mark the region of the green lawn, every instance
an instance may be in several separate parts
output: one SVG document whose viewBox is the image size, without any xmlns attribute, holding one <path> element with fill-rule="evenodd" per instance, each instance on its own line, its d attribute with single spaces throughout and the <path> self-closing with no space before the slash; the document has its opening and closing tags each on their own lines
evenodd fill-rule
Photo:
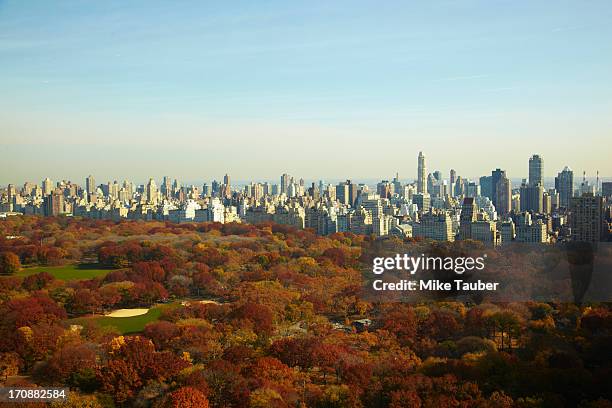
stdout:
<svg viewBox="0 0 612 408">
<path fill-rule="evenodd" d="M 154 306 L 144 315 L 129 317 L 116 317 L 100 316 L 72 319 L 71 324 L 83 324 L 86 320 L 95 322 L 98 325 L 102 327 L 114 327 L 122 334 L 128 334 L 141 332 L 147 324 L 158 320 L 162 312 L 166 308 L 171 308 L 181 306 L 178 302 L 177 304 L 160 305 Z"/>
<path fill-rule="evenodd" d="M 103 268 L 95 264 L 68 264 L 70 265 L 54 266 L 40 266 L 23 268 L 17 275 L 20 276 L 28 276 L 43 272 L 47 272 L 57 279 L 64 280 L 86 280 L 104 276 L 109 273 L 113 269 Z"/>
<path fill-rule="evenodd" d="M 96 323 L 103 327 L 116 327 L 121 334 L 125 334 L 141 332 L 148 323 L 158 320 L 162 312 L 162 307 L 154 307 L 145 314 L 144 315 L 129 317 L 102 317 L 96 318 Z"/>
</svg>

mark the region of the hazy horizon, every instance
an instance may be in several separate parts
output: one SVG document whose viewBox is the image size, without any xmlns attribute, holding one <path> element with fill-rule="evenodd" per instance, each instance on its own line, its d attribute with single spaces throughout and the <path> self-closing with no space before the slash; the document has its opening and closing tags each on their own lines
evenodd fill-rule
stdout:
<svg viewBox="0 0 612 408">
<path fill-rule="evenodd" d="M 512 179 L 526 178 L 529 156 L 539 153 L 544 159 L 545 177 L 553 177 L 566 166 L 573 168 L 575 180 L 581 180 L 583 170 L 593 179 L 598 169 L 603 180 L 612 176 L 610 145 L 612 129 L 612 3 L 606 1 L 550 3 L 527 2 L 439 1 L 420 4 L 359 2 L 259 3 L 206 4 L 202 2 L 110 1 L 95 3 L 74 0 L 51 2 L 2 1 L 0 9 L 0 184 L 38 182 L 47 175 L 55 181 L 66 178 L 80 184 L 91 173 L 100 181 L 144 180 L 169 175 L 180 180 L 219 179 L 227 172 L 236 180 L 275 180 L 284 172 L 307 179 L 391 179 L 397 170 L 403 180 L 415 179 L 418 151 L 426 153 L 428 171 L 440 170 L 447 179 L 450 167 L 470 179 L 502 167 Z"/>
</svg>

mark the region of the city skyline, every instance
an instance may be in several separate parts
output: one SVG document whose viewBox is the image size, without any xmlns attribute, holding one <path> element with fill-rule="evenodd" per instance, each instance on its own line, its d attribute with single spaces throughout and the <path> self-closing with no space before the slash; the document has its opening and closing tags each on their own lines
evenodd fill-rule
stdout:
<svg viewBox="0 0 612 408">
<path fill-rule="evenodd" d="M 149 173 L 143 178 L 132 177 L 128 173 L 117 177 L 109 177 L 103 174 L 98 176 L 92 171 L 81 177 L 77 178 L 64 175 L 54 176 L 47 173 L 31 179 L 21 180 L 8 179 L 0 180 L 0 184 L 9 184 L 18 185 L 29 182 L 37 183 L 46 178 L 50 178 L 53 182 L 68 181 L 86 186 L 86 180 L 92 176 L 97 180 L 98 184 L 115 181 L 119 182 L 128 181 L 141 185 L 146 184 L 149 179 L 160 181 L 166 177 L 183 183 L 195 185 L 215 181 L 221 181 L 230 174 L 234 185 L 242 186 L 255 182 L 277 184 L 282 175 L 289 174 L 297 180 L 303 179 L 307 183 L 317 182 L 335 183 L 350 180 L 368 185 L 383 180 L 391 180 L 397 175 L 400 181 L 415 184 L 418 190 L 422 188 L 418 185 L 423 185 L 424 191 L 427 191 L 427 176 L 440 171 L 443 180 L 450 180 L 450 173 L 465 179 L 477 182 L 483 176 L 489 175 L 497 169 L 504 170 L 508 178 L 517 187 L 523 180 L 531 183 L 530 176 L 532 159 L 536 157 L 543 162 L 547 162 L 542 155 L 534 154 L 526 160 L 527 170 L 524 175 L 512 175 L 501 166 L 494 166 L 489 170 L 477 175 L 465 175 L 457 171 L 455 166 L 442 170 L 430 166 L 429 157 L 426 152 L 420 151 L 417 160 L 416 170 L 413 177 L 409 175 L 411 171 L 402 172 L 397 170 L 391 174 L 378 177 L 371 175 L 367 177 L 354 177 L 347 173 L 344 177 L 325 176 L 320 178 L 279 169 L 274 177 L 260 177 L 256 175 L 243 179 L 234 177 L 232 171 L 219 169 L 213 174 L 196 178 L 193 173 L 185 178 L 178 176 L 174 173 Z M 554 187 L 556 176 L 568 167 L 574 174 L 574 184 L 578 185 L 584 178 L 590 183 L 611 181 L 612 177 L 600 173 L 590 174 L 583 171 L 578 171 L 570 165 L 566 165 L 557 170 L 551 168 L 546 164 L 538 175 L 545 187 Z M 421 174 L 421 160 L 424 160 Z"/>
<path fill-rule="evenodd" d="M 347 4 L 316 2 L 300 5 L 283 3 L 214 5 L 197 2 L 174 3 L 110 1 L 94 5 L 79 1 L 46 3 L 9 1 L 0 3 L 0 150 L 0 183 L 37 179 L 43 173 L 57 179 L 68 173 L 79 181 L 91 172 L 113 179 L 125 176 L 145 181 L 153 170 L 187 180 L 192 174 L 216 174 L 227 169 L 238 179 L 274 179 L 279 169 L 315 178 L 379 178 L 399 172 L 413 178 L 412 156 L 419 151 L 429 152 L 429 168 L 448 172 L 452 163 L 457 172 L 472 178 L 498 167 L 517 177 L 528 177 L 524 158 L 534 151 L 547 158 L 547 169 L 558 171 L 568 164 L 578 173 L 612 175 L 607 146 L 612 128 L 612 51 L 611 6 L 609 2 L 542 4 L 530 2 L 433 2 L 415 5 L 391 3 L 384 7 L 365 2 Z"/>
<path fill-rule="evenodd" d="M 594 242 L 608 238 L 610 213 L 609 200 L 612 195 L 612 184 L 597 176 L 595 183 L 585 178 L 575 178 L 573 170 L 566 166 L 555 176 L 553 188 L 545 179 L 546 161 L 540 154 L 532 154 L 528 160 L 528 176 L 515 185 L 504 169 L 496 168 L 476 181 L 464 177 L 453 169 L 448 172 L 447 180 L 439 169 L 428 173 L 427 155 L 420 151 L 417 157 L 417 179 L 403 183 L 397 172 L 392 179 L 380 179 L 373 188 L 354 179 L 343 180 L 336 184 L 321 180 L 310 182 L 297 175 L 284 173 L 273 182 L 252 181 L 241 185 L 226 172 L 221 180 L 189 184 L 166 175 L 159 184 L 152 176 L 144 184 L 135 184 L 130 180 L 97 183 L 93 174 L 86 177 L 84 186 L 68 180 L 55 182 L 47 177 L 40 183 L 24 183 L 22 189 L 12 183 L 0 191 L 0 216 L 33 215 L 57 216 L 64 215 L 119 221 L 123 219 L 168 221 L 178 223 L 189 222 L 250 223 L 273 222 L 303 228 L 314 228 L 319 236 L 348 231 L 360 234 L 412 236 L 444 241 L 458 239 L 475 239 L 497 245 L 514 241 L 548 243 L 570 239 Z M 568 216 L 573 227 L 566 227 Z"/>
</svg>

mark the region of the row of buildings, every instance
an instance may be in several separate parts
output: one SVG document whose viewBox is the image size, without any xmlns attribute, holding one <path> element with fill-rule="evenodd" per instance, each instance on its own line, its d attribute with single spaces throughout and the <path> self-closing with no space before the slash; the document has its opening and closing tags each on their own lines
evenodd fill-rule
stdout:
<svg viewBox="0 0 612 408">
<path fill-rule="evenodd" d="M 302 180 L 283 173 L 278 184 L 253 182 L 239 187 L 233 186 L 229 176 L 225 175 L 222 182 L 214 181 L 209 184 L 184 186 L 166 176 L 159 185 L 152 179 L 140 186 L 127 181 L 97 184 L 92 176 L 86 178 L 84 187 L 68 181 L 54 183 L 47 177 L 41 184 L 25 183 L 19 190 L 11 184 L 0 192 L 0 214 L 34 214 L 48 216 L 64 215 L 104 219 L 162 220 L 173 222 L 245 222 L 250 223 L 273 222 L 301 228 L 311 228 L 321 235 L 343 232 L 381 236 L 394 235 L 449 241 L 472 238 L 495 246 L 510 242 L 531 242 L 544 243 L 562 240 L 598 241 L 607 240 L 610 233 L 612 182 L 589 184 L 585 176 L 579 185 L 575 184 L 572 170 L 567 167 L 557 174 L 554 186 L 544 187 L 544 162 L 541 156 L 533 155 L 528 162 L 529 176 L 515 188 L 504 170 L 496 169 L 476 181 L 461 177 L 453 169 L 446 180 L 438 170 L 428 174 L 425 154 L 418 154 L 417 179 L 411 183 L 403 183 L 397 174 L 392 180 L 382 180 L 374 186 L 346 181 L 335 184 L 320 182 L 308 185 Z"/>
</svg>

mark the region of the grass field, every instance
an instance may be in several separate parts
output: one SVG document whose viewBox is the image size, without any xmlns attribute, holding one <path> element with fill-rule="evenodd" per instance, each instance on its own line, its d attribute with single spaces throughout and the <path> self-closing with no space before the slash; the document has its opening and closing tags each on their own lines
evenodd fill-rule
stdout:
<svg viewBox="0 0 612 408">
<path fill-rule="evenodd" d="M 68 264 L 70 265 L 54 266 L 40 266 L 23 268 L 18 274 L 18 276 L 28 276 L 43 272 L 47 272 L 57 279 L 68 281 L 69 280 L 86 280 L 104 276 L 109 273 L 113 269 L 105 269 L 96 264 Z"/>
<path fill-rule="evenodd" d="M 181 306 L 177 302 L 176 304 L 158 305 L 151 308 L 146 314 L 132 317 L 116 317 L 100 316 L 72 319 L 71 324 L 82 324 L 86 321 L 92 321 L 102 327 L 114 327 L 122 334 L 128 334 L 141 332 L 147 324 L 158 320 L 162 312 L 166 308 L 171 308 Z"/>
<path fill-rule="evenodd" d="M 158 320 L 162 312 L 162 307 L 152 307 L 146 314 L 138 316 L 128 317 L 107 317 L 107 316 L 96 318 L 96 323 L 103 327 L 116 327 L 121 334 L 126 334 L 140 332 L 144 329 L 145 325 L 151 322 Z"/>
</svg>

